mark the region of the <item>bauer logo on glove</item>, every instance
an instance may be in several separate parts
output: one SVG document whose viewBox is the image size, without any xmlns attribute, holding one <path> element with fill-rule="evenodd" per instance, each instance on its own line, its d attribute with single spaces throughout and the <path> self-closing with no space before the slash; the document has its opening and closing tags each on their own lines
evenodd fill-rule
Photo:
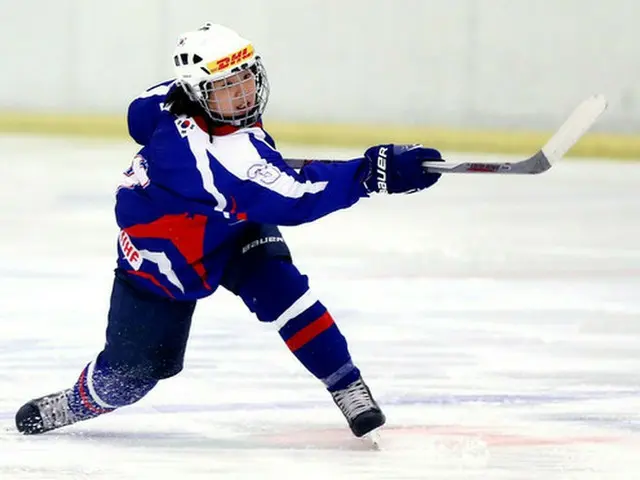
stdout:
<svg viewBox="0 0 640 480">
<path fill-rule="evenodd" d="M 364 157 L 369 164 L 369 173 L 364 182 L 368 192 L 385 193 L 411 193 L 425 189 L 431 186 L 440 178 L 441 174 L 426 172 L 422 165 L 423 161 L 441 161 L 441 153 L 433 148 L 426 148 L 418 144 L 406 145 L 395 145 L 391 144 L 371 147 L 365 152 Z"/>
</svg>

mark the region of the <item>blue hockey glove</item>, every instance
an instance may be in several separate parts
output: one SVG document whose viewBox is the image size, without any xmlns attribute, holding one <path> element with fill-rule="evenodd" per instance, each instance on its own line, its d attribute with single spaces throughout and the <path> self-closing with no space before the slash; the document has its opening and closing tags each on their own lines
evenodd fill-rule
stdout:
<svg viewBox="0 0 640 480">
<path fill-rule="evenodd" d="M 366 150 L 364 157 L 369 162 L 369 174 L 364 183 L 369 192 L 390 193 L 411 193 L 428 188 L 440 178 L 441 174 L 437 173 L 428 173 L 422 168 L 421 163 L 427 160 L 441 160 L 440 152 L 431 148 L 426 148 L 419 145 L 398 145 L 388 144 L 373 146 Z"/>
</svg>

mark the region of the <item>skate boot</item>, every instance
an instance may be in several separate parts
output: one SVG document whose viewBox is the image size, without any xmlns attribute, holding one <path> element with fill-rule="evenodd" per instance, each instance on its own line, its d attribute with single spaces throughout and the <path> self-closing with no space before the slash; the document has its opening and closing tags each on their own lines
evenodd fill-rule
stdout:
<svg viewBox="0 0 640 480">
<path fill-rule="evenodd" d="M 361 437 L 384 425 L 386 420 L 385 416 L 378 405 L 373 398 L 369 389 L 362 379 L 361 377 L 343 389 L 331 393 L 334 401 L 340 409 L 345 417 L 353 433 L 357 437 Z"/>
<path fill-rule="evenodd" d="M 30 401 L 21 407 L 16 414 L 15 419 L 18 431 L 27 435 L 44 433 L 61 427 L 73 424 L 77 421 L 69 406 L 69 398 L 72 394 L 72 389 L 68 389 L 39 398 Z"/>
</svg>

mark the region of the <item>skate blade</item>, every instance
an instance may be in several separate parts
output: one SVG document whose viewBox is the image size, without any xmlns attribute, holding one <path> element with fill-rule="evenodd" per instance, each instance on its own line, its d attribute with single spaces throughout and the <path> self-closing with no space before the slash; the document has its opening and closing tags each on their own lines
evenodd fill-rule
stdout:
<svg viewBox="0 0 640 480">
<path fill-rule="evenodd" d="M 380 426 L 362 437 L 363 441 L 367 443 L 372 449 L 377 450 L 381 450 L 381 443 Z"/>
</svg>

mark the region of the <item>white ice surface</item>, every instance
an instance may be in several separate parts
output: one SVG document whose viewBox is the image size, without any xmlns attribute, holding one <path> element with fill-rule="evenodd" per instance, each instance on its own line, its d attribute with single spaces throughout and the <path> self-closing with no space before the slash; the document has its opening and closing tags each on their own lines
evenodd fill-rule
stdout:
<svg viewBox="0 0 640 480">
<path fill-rule="evenodd" d="M 322 386 L 301 367 L 268 325 L 260 324 L 235 297 L 221 290 L 197 306 L 184 372 L 164 382 L 138 404 L 109 415 L 40 437 L 22 437 L 14 431 L 13 413 L 26 400 L 72 385 L 83 366 L 102 348 L 117 233 L 112 214 L 114 189 L 134 150 L 133 145 L 4 136 L 0 140 L 0 479 L 153 479 L 164 478 L 295 479 L 636 479 L 640 470 L 640 164 L 569 160 L 538 177 L 446 175 L 436 187 L 419 195 L 374 198 L 308 226 L 282 229 L 299 267 L 311 277 L 312 287 L 326 304 L 349 341 L 351 353 L 389 418 L 379 452 L 351 437 L 343 418 Z M 355 156 L 357 152 L 284 148 L 292 157 L 305 154 Z"/>
</svg>

